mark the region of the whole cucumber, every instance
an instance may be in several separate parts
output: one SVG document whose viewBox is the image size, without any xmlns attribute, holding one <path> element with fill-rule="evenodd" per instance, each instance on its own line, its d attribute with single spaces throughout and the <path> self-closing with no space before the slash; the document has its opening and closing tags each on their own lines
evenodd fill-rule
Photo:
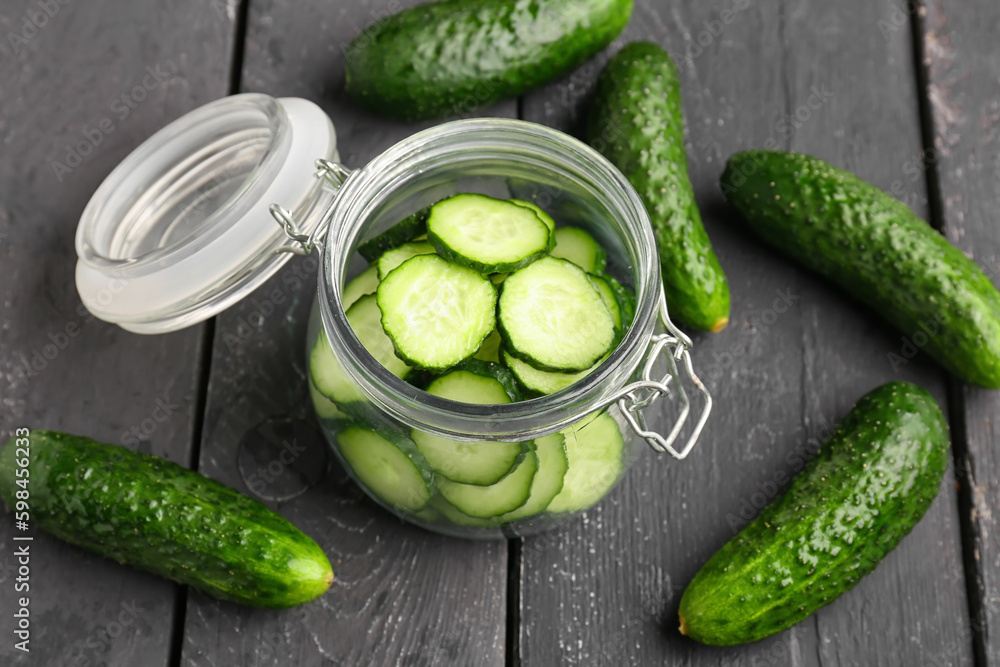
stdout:
<svg viewBox="0 0 1000 667">
<path fill-rule="evenodd" d="M 963 380 L 988 388 L 1000 388 L 1000 295 L 987 276 L 970 260 L 906 206 L 883 191 L 848 172 L 811 156 L 777 151 L 752 150 L 732 155 L 721 178 L 721 189 L 760 237 L 792 258 L 832 280 L 886 318 L 904 334 L 905 341 L 913 341 Z M 887 358 L 895 369 L 907 360 L 891 352 Z"/>
<path fill-rule="evenodd" d="M 864 395 L 787 490 L 705 563 L 683 594 L 680 604 L 681 632 L 704 644 L 729 645 L 756 641 L 795 625 L 854 586 L 882 560 L 919 521 L 937 494 L 948 460 L 948 427 L 937 403 L 924 389 L 908 383 L 890 382 Z"/>
<path fill-rule="evenodd" d="M 623 29 L 632 13 L 633 0 L 446 0 L 419 5 L 379 21 L 356 37 L 346 49 L 346 91 L 355 101 L 383 115 L 407 121 L 412 121 L 464 114 L 505 98 L 517 96 L 575 68 L 607 46 Z"/>
<path fill-rule="evenodd" d="M 616 165 L 636 189 L 650 217 L 656 238 L 666 299 L 670 312 L 682 323 L 701 330 L 720 331 L 729 321 L 730 293 L 726 277 L 713 250 L 696 204 L 689 176 L 684 141 L 684 124 L 678 71 L 670 56 L 658 45 L 647 42 L 635 42 L 627 45 L 610 60 L 598 78 L 595 98 L 588 118 L 587 141 Z"/>
<path fill-rule="evenodd" d="M 30 522 L 61 539 L 113 559 L 193 587 L 218 598 L 260 607 L 283 608 L 308 602 L 326 591 L 334 578 L 330 563 L 318 545 L 291 523 L 262 504 L 204 476 L 157 457 L 73 435 L 49 431 L 32 431 L 27 439 L 12 438 L 0 453 L 0 497 L 12 508 L 20 497 L 27 496 Z M 29 475 L 19 477 L 17 471 L 26 467 Z"/>
</svg>

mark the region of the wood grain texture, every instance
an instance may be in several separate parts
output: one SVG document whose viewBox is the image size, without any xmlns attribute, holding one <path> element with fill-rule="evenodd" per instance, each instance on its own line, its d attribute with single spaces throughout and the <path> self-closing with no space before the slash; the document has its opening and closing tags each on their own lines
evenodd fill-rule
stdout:
<svg viewBox="0 0 1000 667">
<path fill-rule="evenodd" d="M 138 336 L 92 318 L 82 307 L 74 283 L 74 235 L 78 219 L 93 190 L 122 158 L 155 130 L 189 110 L 226 93 L 233 21 L 207 4 L 193 0 L 50 3 L 47 15 L 39 2 L 6 2 L 0 10 L 0 88 L 0 134 L 3 138 L 0 186 L 0 426 L 4 440 L 18 427 L 60 429 L 149 451 L 187 465 L 191 451 L 201 343 L 201 328 L 164 336 Z M 15 600 L 12 515 L 4 514 L 0 527 L 0 663 L 7 665 L 167 665 L 177 587 L 173 584 L 114 563 L 33 531 L 30 568 L 31 654 L 13 650 Z M 79 164 L 66 153 L 73 148 L 80 156 Z"/>
<path fill-rule="evenodd" d="M 973 259 L 996 285 L 1000 285 L 1000 241 L 996 216 L 1000 201 L 1000 63 L 1000 48 L 995 37 L 1000 26 L 1000 8 L 994 3 L 957 3 L 945 0 L 920 3 L 922 49 L 927 76 L 927 88 L 933 144 L 926 153 L 927 174 L 939 189 L 940 221 L 947 238 Z M 996 508 L 1000 502 L 1000 435 L 994 423 L 1000 412 L 1000 394 L 954 381 L 956 419 L 965 438 L 964 456 L 956 467 L 963 490 L 969 494 L 968 515 L 961 518 L 969 523 L 972 553 L 974 602 L 963 630 L 965 635 L 975 632 L 979 657 L 986 664 L 1000 663 L 1000 544 Z M 924 165 L 915 165 L 915 171 L 924 176 Z"/>
<path fill-rule="evenodd" d="M 523 547 L 521 660 L 524 665 L 736 664 L 741 665 L 916 665 L 944 655 L 942 664 L 971 664 L 971 645 L 952 642 L 966 613 L 956 500 L 951 472 L 927 517 L 877 571 L 835 604 L 791 630 L 750 646 L 721 649 L 700 646 L 676 633 L 676 611 L 680 593 L 703 562 L 739 529 L 741 508 L 748 517 L 797 467 L 795 456 L 823 436 L 863 393 L 892 378 L 919 382 L 945 404 L 943 373 L 919 356 L 896 372 L 886 358 L 901 346 L 898 335 L 857 304 L 772 252 L 743 230 L 738 215 L 724 206 L 716 184 L 726 157 L 739 149 L 767 146 L 808 152 L 851 169 L 887 189 L 921 147 L 914 62 L 905 31 L 897 41 L 883 39 L 876 25 L 891 3 L 713 3 L 706 5 L 641 2 L 620 44 L 636 39 L 656 40 L 676 58 L 682 75 L 692 179 L 707 228 L 732 286 L 733 308 L 730 326 L 720 334 L 696 337 L 694 356 L 718 402 L 703 441 L 688 461 L 655 460 L 635 467 L 611 496 L 559 536 L 526 539 Z M 598 60 L 571 77 L 525 99 L 525 118 L 577 130 Z M 793 304 L 782 313 L 781 294 L 794 296 Z M 911 191 L 922 198 L 921 183 Z"/>
<path fill-rule="evenodd" d="M 268 502 L 319 542 L 331 559 L 336 576 L 332 589 L 319 600 L 298 609 L 280 612 L 250 610 L 192 594 L 188 603 L 182 664 L 187 666 L 230 665 L 396 665 L 407 667 L 446 665 L 499 665 L 504 664 L 507 566 L 507 544 L 455 540 L 410 527 L 365 498 L 331 457 L 327 472 L 308 492 L 284 503 Z M 199 470 L 252 494 L 238 470 L 239 445 L 245 433 L 270 416 L 285 415 L 313 421 L 305 371 L 306 319 L 316 291 L 317 258 L 295 259 L 249 299 L 217 317 L 209 396 Z M 387 147 L 425 126 L 389 122 L 353 105 L 343 92 L 343 46 L 379 17 L 416 2 L 331 3 L 257 0 L 250 5 L 243 77 L 244 90 L 280 96 L 303 96 L 320 104 L 334 120 L 342 162 L 353 168 L 360 167 Z M 273 313 L 261 319 L 253 314 L 260 306 L 276 289 L 282 301 Z M 512 100 L 482 113 L 513 117 L 517 106 Z"/>
</svg>

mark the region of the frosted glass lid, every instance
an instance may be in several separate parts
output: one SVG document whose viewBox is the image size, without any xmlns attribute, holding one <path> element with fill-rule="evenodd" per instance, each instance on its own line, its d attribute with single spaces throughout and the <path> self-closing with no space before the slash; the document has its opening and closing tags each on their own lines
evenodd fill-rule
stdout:
<svg viewBox="0 0 1000 667">
<path fill-rule="evenodd" d="M 138 333 L 159 333 L 181 329 L 209 318 L 253 291 L 283 265 L 291 255 L 280 251 L 290 240 L 268 210 L 275 203 L 289 211 L 305 233 L 313 232 L 332 204 L 337 188 L 315 171 L 316 158 L 338 162 L 335 130 L 327 114 L 314 103 L 298 98 L 275 98 L 260 94 L 241 94 L 220 99 L 189 112 L 154 134 L 122 161 L 97 189 L 82 214 L 76 233 L 76 285 L 85 307 L 97 317 Z"/>
</svg>

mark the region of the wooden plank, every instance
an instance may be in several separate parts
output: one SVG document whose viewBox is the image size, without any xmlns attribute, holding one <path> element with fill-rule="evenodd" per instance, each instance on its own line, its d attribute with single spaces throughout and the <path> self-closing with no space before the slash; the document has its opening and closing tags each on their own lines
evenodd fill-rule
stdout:
<svg viewBox="0 0 1000 667">
<path fill-rule="evenodd" d="M 1000 77 L 1000 47 L 995 40 L 1000 21 L 1000 7 L 990 2 L 956 3 L 948 0 L 920 3 L 921 29 L 919 33 L 926 72 L 926 90 L 932 141 L 923 163 L 916 159 L 907 182 L 927 175 L 938 192 L 935 214 L 949 240 L 961 248 L 983 269 L 995 285 L 1000 284 L 1000 234 L 997 229 L 996 213 L 1000 200 L 997 184 L 1000 173 Z M 1000 411 L 1000 394 L 953 381 L 955 439 L 958 458 L 957 470 L 962 488 L 967 527 L 971 607 L 967 623 L 963 626 L 964 636 L 974 631 L 979 664 L 1000 663 L 1000 629 L 997 614 L 1000 609 L 1000 545 L 995 509 L 1000 498 L 1000 436 L 993 422 Z M 888 19 L 883 26 L 891 35 L 898 24 L 898 14 Z"/>
<path fill-rule="evenodd" d="M 92 318 L 82 307 L 74 285 L 74 233 L 81 211 L 98 184 L 121 159 L 152 132 L 189 110 L 226 93 L 233 22 L 198 0 L 171 0 L 166 2 L 106 0 L 84 3 L 19 1 L 5 3 L 0 12 L 0 80 L 4 81 L 0 112 L 4 159 L 0 164 L 0 411 L 4 440 L 18 427 L 62 429 L 156 453 L 183 464 L 189 464 L 197 400 L 202 328 L 162 336 L 138 336 Z M 77 549 L 32 529 L 30 576 L 30 655 L 14 649 L 15 603 L 24 594 L 14 591 L 13 518 L 6 513 L 0 527 L 0 661 L 5 665 L 168 665 L 177 586 Z"/>
<path fill-rule="evenodd" d="M 641 1 L 621 43 L 641 38 L 657 41 L 676 57 L 682 72 L 692 177 L 707 227 L 733 288 L 732 324 L 721 334 L 696 336 L 695 358 L 717 400 L 713 419 L 698 449 L 687 462 L 649 459 L 634 468 L 611 496 L 563 533 L 523 541 L 521 661 L 527 667 L 556 664 L 821 664 L 914 665 L 953 649 L 943 664 L 970 664 L 969 642 L 952 644 L 965 613 L 956 502 L 950 474 L 927 517 L 877 571 L 839 601 L 793 629 L 753 645 L 720 649 L 699 646 L 676 633 L 676 612 L 680 594 L 703 562 L 739 529 L 741 508 L 747 515 L 797 469 L 796 456 L 824 435 L 862 393 L 890 379 L 918 381 L 945 403 L 943 375 L 933 364 L 919 357 L 895 372 L 886 356 L 898 350 L 900 337 L 859 305 L 783 259 L 742 230 L 738 215 L 724 206 L 716 182 L 727 156 L 736 150 L 767 145 L 809 152 L 849 168 L 885 187 L 902 174 L 907 157 L 919 152 L 920 136 L 914 69 L 908 40 L 884 40 L 875 25 L 890 3 L 715 3 L 683 6 Z M 575 75 L 524 100 L 525 118 L 573 130 L 599 63 L 591 63 Z M 795 296 L 793 305 L 781 314 L 781 294 Z"/>
<path fill-rule="evenodd" d="M 264 499 L 316 539 L 330 557 L 337 575 L 331 591 L 316 602 L 285 612 L 258 611 L 221 603 L 193 593 L 189 599 L 183 653 L 183 665 L 422 665 L 455 664 L 500 665 L 504 663 L 507 547 L 505 542 L 483 543 L 444 538 L 406 525 L 364 497 L 332 460 L 329 469 L 303 494 L 285 502 L 269 500 L 271 488 L 263 488 Z M 313 424 L 304 365 L 305 321 L 315 294 L 316 258 L 293 261 L 253 297 L 217 317 L 212 372 L 199 470 L 251 493 L 257 484 L 239 473 L 243 435 L 268 417 L 284 415 Z M 302 96 L 321 104 L 336 124 L 342 161 L 358 168 L 393 143 L 423 127 L 388 122 L 354 106 L 343 93 L 343 45 L 380 16 L 413 3 L 331 3 L 317 1 L 251 3 L 243 75 L 244 89 L 279 96 Z M 325 446 L 313 435 L 300 441 L 317 460 L 324 458 Z M 494 115 L 514 116 L 517 104 L 510 102 L 485 112 Z M 268 298 L 276 305 L 274 312 L 258 319 L 256 312 Z M 245 473 L 269 462 L 267 454 L 259 454 Z M 285 472 L 276 476 L 276 485 L 298 483 Z"/>
</svg>

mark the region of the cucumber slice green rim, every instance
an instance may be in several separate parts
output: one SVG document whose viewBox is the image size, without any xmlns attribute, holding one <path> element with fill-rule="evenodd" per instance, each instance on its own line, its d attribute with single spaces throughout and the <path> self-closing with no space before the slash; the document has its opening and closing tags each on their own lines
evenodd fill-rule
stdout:
<svg viewBox="0 0 1000 667">
<path fill-rule="evenodd" d="M 391 373 L 397 377 L 405 379 L 412 369 L 401 359 L 395 354 L 393 342 L 386 334 L 381 323 L 382 314 L 378 304 L 376 295 L 371 294 L 363 297 L 347 310 L 346 315 L 354 333 L 371 356 Z"/>
<path fill-rule="evenodd" d="M 456 483 L 440 475 L 436 477 L 438 491 L 450 503 L 462 513 L 476 518 L 489 518 L 510 512 L 525 504 L 529 498 L 533 479 L 538 469 L 538 458 L 534 451 L 529 449 L 518 462 L 513 470 L 496 483 L 488 486 L 481 486 Z"/>
<path fill-rule="evenodd" d="M 413 457 L 415 451 L 408 454 L 400 447 L 374 431 L 360 426 L 350 426 L 336 435 L 339 450 L 360 482 L 385 503 L 395 508 L 406 511 L 418 511 L 426 505 L 432 494 L 432 484 Z"/>
<path fill-rule="evenodd" d="M 588 369 L 575 373 L 554 372 L 542 371 L 515 357 L 505 350 L 501 350 L 503 362 L 511 372 L 521 386 L 533 394 L 546 395 L 565 389 L 574 384 L 594 371 L 605 361 L 608 355 L 604 356 Z"/>
<path fill-rule="evenodd" d="M 554 498 L 561 492 L 568 467 L 568 460 L 565 449 L 563 434 L 555 433 L 535 440 L 535 451 L 538 461 L 538 468 L 532 481 L 529 498 L 523 505 L 508 513 L 501 516 L 502 521 L 509 522 L 535 515 L 545 510 Z"/>
<path fill-rule="evenodd" d="M 311 383 L 321 395 L 333 402 L 341 408 L 347 404 L 367 402 L 367 398 L 347 376 L 333 352 L 325 333 L 321 330 L 310 353 L 309 364 Z"/>
<path fill-rule="evenodd" d="M 602 277 L 591 273 L 588 277 L 598 290 L 613 319 L 616 329 L 620 330 L 622 326 L 621 311 L 618 301 L 612 288 L 608 282 Z"/>
<path fill-rule="evenodd" d="M 435 254 L 435 248 L 425 240 L 405 243 L 395 248 L 389 250 L 379 257 L 377 261 L 377 269 L 379 281 L 384 280 L 388 273 L 407 260 L 415 256 Z"/>
<path fill-rule="evenodd" d="M 550 234 L 547 252 L 551 252 L 556 243 L 555 231 L 556 225 L 554 219 L 542 209 L 534 203 L 518 199 L 513 198 L 506 200 L 511 203 L 528 208 L 534 212 L 549 229 Z"/>
<path fill-rule="evenodd" d="M 510 473 L 523 453 L 524 448 L 520 442 L 483 441 L 473 442 L 456 441 L 414 429 L 411 436 L 417 447 L 428 463 L 440 476 L 454 482 L 478 486 L 488 486 L 496 483 Z"/>
<path fill-rule="evenodd" d="M 418 255 L 407 260 L 391 271 L 380 283 L 376 293 L 382 326 L 395 346 L 396 354 L 410 365 L 429 370 L 443 371 L 475 354 L 495 326 L 496 291 L 490 281 L 477 272 L 450 262 L 436 255 Z"/>
<path fill-rule="evenodd" d="M 546 253 L 549 247 L 550 233 L 548 227 L 531 208 L 479 194 L 459 194 L 439 202 L 433 206 L 427 221 L 428 240 L 442 257 L 482 273 L 500 273 L 514 271 L 529 264 Z"/>
<path fill-rule="evenodd" d="M 476 353 L 473 358 L 489 362 L 500 362 L 500 356 L 501 338 L 498 331 L 495 328 L 486 338 L 479 349 Z"/>
<path fill-rule="evenodd" d="M 609 282 L 604 277 L 594 274 L 589 274 L 588 276 L 600 294 L 613 319 L 615 327 L 615 335 L 613 347 L 617 346 L 624 336 L 625 330 L 622 319 L 622 309 L 614 290 Z"/>
<path fill-rule="evenodd" d="M 317 417 L 321 420 L 334 420 L 347 419 L 348 415 L 341 410 L 336 404 L 316 388 L 311 377 L 308 383 L 310 395 Z"/>
<path fill-rule="evenodd" d="M 606 273 L 601 276 L 608 284 L 611 287 L 619 308 L 623 332 L 631 326 L 635 314 L 636 306 L 636 297 L 633 291 L 624 285 L 612 275 Z"/>
<path fill-rule="evenodd" d="M 486 486 L 496 483 L 513 469 L 525 450 L 524 444 L 520 442 L 482 441 L 458 441 L 414 429 L 411 436 L 417 447 L 432 468 L 445 478 L 458 483 Z M 432 395 L 460 402 L 479 404 L 509 404 L 512 399 L 503 383 L 491 374 L 488 367 L 497 365 L 484 362 L 466 363 L 457 370 L 453 370 L 439 377 L 429 384 L 426 391 Z"/>
<path fill-rule="evenodd" d="M 377 305 L 375 295 L 371 294 L 362 297 L 346 311 L 346 315 L 353 331 L 369 354 L 392 374 L 405 380 L 413 370 L 396 356 L 391 340 L 386 336 L 381 324 L 381 313 Z M 333 352 L 325 332 L 321 329 L 309 356 L 310 379 L 318 392 L 342 408 L 356 404 L 368 403 L 368 399 L 345 372 Z"/>
<path fill-rule="evenodd" d="M 498 362 L 481 360 L 473 357 L 455 366 L 453 371 L 465 371 L 486 378 L 496 380 L 506 393 L 512 403 L 523 400 L 523 396 L 516 378 L 507 366 Z M 454 400 L 470 402 L 469 397 L 460 390 L 456 394 Z M 442 376 L 433 384 L 438 384 L 447 376 Z"/>
<path fill-rule="evenodd" d="M 506 351 L 540 370 L 572 372 L 587 370 L 612 348 L 615 337 L 614 321 L 597 289 L 582 269 L 569 261 L 552 257 L 545 257 L 510 275 L 504 283 L 499 300 L 497 323 Z"/>
<path fill-rule="evenodd" d="M 374 262 L 387 251 L 415 239 L 426 232 L 426 222 L 431 207 L 427 206 L 415 212 L 384 232 L 358 246 L 358 252 L 367 262 Z"/>
<path fill-rule="evenodd" d="M 551 513 L 568 513 L 583 510 L 597 503 L 615 484 L 624 470 L 624 458 L 625 442 L 618 424 L 610 414 L 603 412 L 593 418 L 586 419 L 562 431 L 564 437 L 568 466 L 562 489 L 545 510 Z"/>
<path fill-rule="evenodd" d="M 372 294 L 376 291 L 379 281 L 376 264 L 372 264 L 345 285 L 342 294 L 342 307 L 347 310 L 362 297 L 366 295 Z"/>
<path fill-rule="evenodd" d="M 463 513 L 452 505 L 439 494 L 436 494 L 429 505 L 439 512 L 444 520 L 458 526 L 466 527 L 487 528 L 495 529 L 497 526 L 496 522 L 489 519 L 477 518 Z"/>
<path fill-rule="evenodd" d="M 586 231 L 578 227 L 569 226 L 560 228 L 555 231 L 556 244 L 551 252 L 552 256 L 569 260 L 589 273 L 594 274 L 602 273 L 606 267 L 606 250 Z"/>
</svg>

